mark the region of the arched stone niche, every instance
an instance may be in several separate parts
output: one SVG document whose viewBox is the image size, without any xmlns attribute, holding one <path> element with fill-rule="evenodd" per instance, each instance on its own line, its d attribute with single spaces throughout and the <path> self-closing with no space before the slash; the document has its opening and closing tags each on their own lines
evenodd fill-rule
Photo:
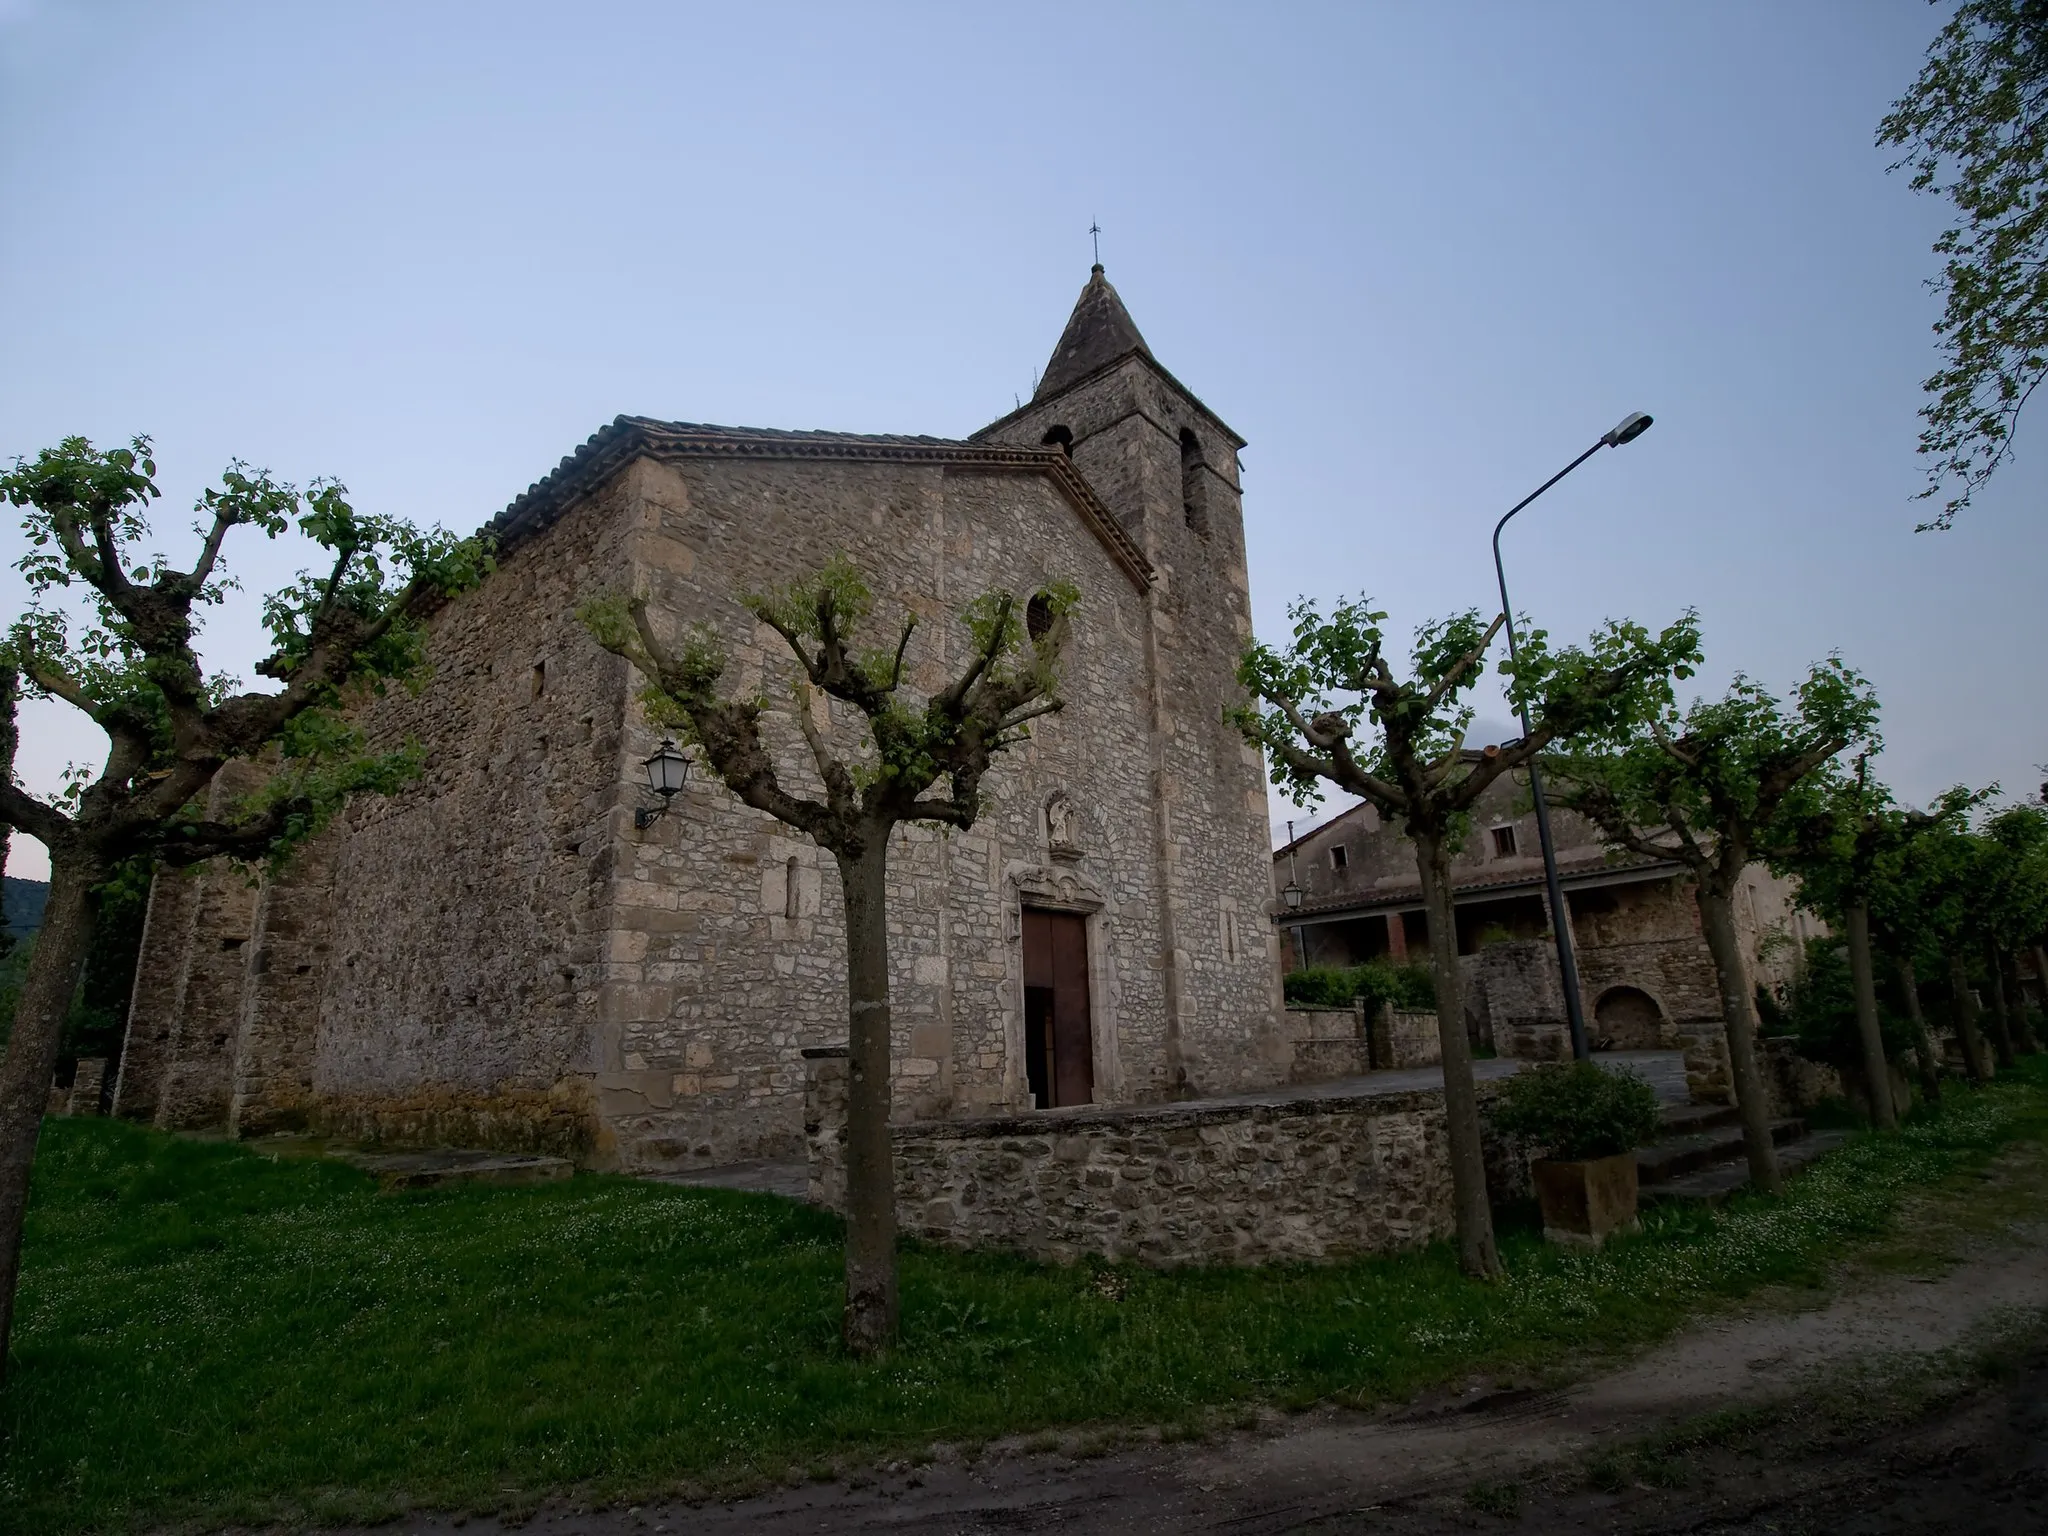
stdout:
<svg viewBox="0 0 2048 1536">
<path fill-rule="evenodd" d="M 1625 984 L 1608 987 L 1595 1001 L 1592 1032 L 1597 1047 L 1616 1050 L 1648 1050 L 1665 1048 L 1675 1040 L 1676 1031 L 1666 1012 L 1652 995 L 1640 987 Z"/>
</svg>

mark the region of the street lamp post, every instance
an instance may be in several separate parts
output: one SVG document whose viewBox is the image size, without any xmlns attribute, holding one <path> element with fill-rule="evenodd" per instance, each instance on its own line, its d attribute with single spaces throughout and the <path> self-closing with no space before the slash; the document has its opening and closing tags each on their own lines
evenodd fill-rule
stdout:
<svg viewBox="0 0 2048 1536">
<path fill-rule="evenodd" d="M 1282 894 L 1285 905 L 1289 912 L 1298 911 L 1303 899 L 1303 892 L 1296 879 L 1294 822 L 1290 820 L 1286 823 L 1288 831 L 1289 881 Z M 1292 929 L 1297 960 L 1304 969 L 1307 964 L 1305 945 L 1300 924 Z"/>
<path fill-rule="evenodd" d="M 1538 765 L 1533 756 L 1528 763 L 1531 789 L 1545 871 L 1546 887 L 1574 1059 L 1587 1060 L 1591 1053 L 1587 1035 L 1574 949 L 1558 870 L 1551 826 Z M 1604 447 L 1617 447 L 1633 441 L 1652 425 L 1653 417 L 1636 411 L 1502 516 L 1493 533 L 1493 550 L 1511 664 L 1519 664 L 1515 631 L 1500 549 L 1501 534 L 1509 520 Z M 1532 731 L 1525 694 L 1518 702 L 1518 711 L 1525 738 Z"/>
</svg>

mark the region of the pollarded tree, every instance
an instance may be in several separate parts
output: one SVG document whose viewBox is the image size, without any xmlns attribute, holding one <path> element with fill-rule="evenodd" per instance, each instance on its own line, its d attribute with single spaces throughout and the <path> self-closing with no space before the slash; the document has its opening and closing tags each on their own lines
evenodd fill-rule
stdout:
<svg viewBox="0 0 2048 1536">
<path fill-rule="evenodd" d="M 1853 775 L 1831 763 L 1817 770 L 1788 797 L 1770 855 L 1774 870 L 1797 876 L 1801 902 L 1841 929 L 1846 939 L 1857 1025 L 1874 1116 L 1881 1130 L 1896 1129 L 1898 1116 L 1889 1087 L 1889 1065 L 1883 1042 L 1876 995 L 1873 931 L 1882 921 L 1872 908 L 1885 904 L 1885 889 L 1907 845 L 1933 828 L 1957 822 L 1979 798 L 1967 790 L 1953 789 L 1925 813 L 1896 805 L 1886 787 L 1869 779 L 1867 752 L 1858 756 Z M 1931 1098 L 1939 1095 L 1935 1066 L 1914 994 L 1907 1006 L 1915 1014 L 1922 1081 Z"/>
<path fill-rule="evenodd" d="M 1721 700 L 1698 700 L 1682 712 L 1671 702 L 1638 718 L 1623 737 L 1543 764 L 1557 786 L 1556 800 L 1593 821 L 1612 845 L 1688 868 L 1721 993 L 1730 1060 L 1752 1183 L 1773 1194 L 1781 1188 L 1766 1096 L 1756 1058 L 1754 1004 L 1736 927 L 1733 896 L 1746 866 L 1790 842 L 1781 814 L 1801 783 L 1852 743 L 1876 743 L 1877 704 L 1867 682 L 1835 658 L 1813 667 L 1787 703 L 1740 674 Z"/>
<path fill-rule="evenodd" d="M 2037 1049 L 2019 990 L 2015 958 L 2021 950 L 2030 946 L 2048 924 L 2048 808 L 2026 803 L 2011 806 L 1987 818 L 1980 829 L 1976 917 L 1989 971 L 1995 1010 L 2012 1045 L 2027 1053 Z"/>
<path fill-rule="evenodd" d="M 418 771 L 418 750 L 373 754 L 340 713 L 346 689 L 422 674 L 425 608 L 478 582 L 491 566 L 485 543 L 355 512 L 338 482 L 316 482 L 306 493 L 236 463 L 199 499 L 198 554 L 187 570 L 137 548 L 148 535 L 147 504 L 159 496 L 147 438 L 106 452 L 75 436 L 0 475 L 0 497 L 23 509 L 30 552 L 19 562 L 36 602 L 12 624 L 0 662 L 17 672 L 26 694 L 68 702 L 106 732 L 110 750 L 97 776 L 76 777 L 56 804 L 29 795 L 9 776 L 0 786 L 0 821 L 43 842 L 51 858 L 51 883 L 42 926 L 25 976 L 0 1080 L 0 1362 L 5 1359 L 32 1159 L 63 1025 L 93 935 L 94 892 L 118 863 L 144 857 L 179 866 L 222 855 L 245 860 L 275 857 L 317 828 L 356 790 L 388 791 Z M 293 524 L 327 552 L 329 567 L 267 596 L 262 614 L 274 650 L 256 669 L 279 685 L 275 691 L 238 690 L 233 678 L 206 674 L 195 648 L 196 610 L 219 601 L 228 584 L 222 549 L 238 526 L 275 538 Z M 270 762 L 269 781 L 215 819 L 198 809 L 221 766 L 236 758 Z M 91 608 L 82 622 L 49 604 L 71 587 L 84 587 Z"/>
<path fill-rule="evenodd" d="M 982 810 L 982 782 L 996 754 L 1026 737 L 1026 722 L 1062 708 L 1055 675 L 1078 594 L 1062 584 L 1036 592 L 1021 614 L 1013 594 L 992 590 L 965 610 L 969 658 L 959 676 L 920 704 L 903 696 L 904 660 L 917 618 L 907 614 L 893 648 L 855 654 L 854 633 L 873 608 L 872 596 L 860 574 L 843 559 L 778 592 L 741 597 L 741 605 L 782 637 L 800 669 L 792 711 L 822 785 L 822 799 L 787 790 L 761 726 L 764 701 L 719 696 L 727 659 L 714 631 L 702 625 L 666 642 L 657 634 L 643 597 L 591 600 L 579 613 L 598 644 L 629 661 L 647 681 L 640 696 L 651 721 L 684 732 L 735 796 L 808 836 L 835 857 L 845 905 L 849 1018 L 845 1344 L 854 1355 L 872 1355 L 893 1343 L 897 1323 L 893 1157 L 890 1138 L 891 1028 L 886 897 L 888 844 L 898 823 L 919 822 L 966 830 Z M 813 715 L 813 688 L 854 708 L 866 722 L 867 739 L 856 757 L 843 753 Z"/>
<path fill-rule="evenodd" d="M 1905 151 L 1893 169 L 1911 166 L 1913 189 L 1947 196 L 1959 220 L 1936 239 L 1945 309 L 1935 326 L 1945 361 L 1925 382 L 1919 450 L 1930 462 L 1925 498 L 1944 497 L 1941 509 L 1925 527 L 1944 528 L 2008 457 L 2017 418 L 2048 371 L 2048 9 L 2037 0 L 1963 0 L 1932 43 L 1919 77 L 1878 126 L 1878 143 Z"/>
<path fill-rule="evenodd" d="M 1969 979 L 1969 951 L 1979 875 L 1978 838 L 1965 826 L 1952 822 L 1933 829 L 1907 847 L 1890 872 L 1885 903 L 1898 912 L 1902 933 L 1910 934 L 1914 966 L 1925 963 L 1930 971 L 1946 973 L 1951 999 L 1951 1017 L 1967 1076 L 1974 1085 L 1989 1081 L 1992 1071 L 1979 1022 L 1980 1009 Z"/>
<path fill-rule="evenodd" d="M 1939 865 L 1938 844 L 1956 838 L 1969 811 L 1995 790 L 1971 791 L 1958 785 L 1943 794 L 1924 812 L 1881 811 L 1889 826 L 1875 857 L 1871 880 L 1866 888 L 1869 923 L 1875 947 L 1890 959 L 1916 1042 L 1915 1054 L 1923 1092 L 1930 1102 L 1940 1100 L 1940 1057 L 1919 996 L 1919 966 L 1942 899 L 1939 878 L 1930 885 L 1929 872 Z"/>
<path fill-rule="evenodd" d="M 1583 731 L 1610 732 L 1669 698 L 1672 677 L 1686 677 L 1698 656 L 1698 635 L 1690 615 L 1654 638 L 1635 624 L 1610 624 L 1584 649 L 1552 651 L 1540 630 L 1524 639 L 1519 666 L 1507 669 L 1513 698 L 1530 706 L 1531 733 L 1521 740 L 1471 753 L 1463 745 L 1472 712 L 1467 696 L 1486 671 L 1486 654 L 1503 621 L 1484 623 L 1476 610 L 1419 629 L 1411 655 L 1411 681 L 1397 679 L 1385 657 L 1384 617 L 1363 600 L 1339 603 L 1326 620 L 1309 601 L 1293 606 L 1294 644 L 1285 652 L 1254 644 L 1241 662 L 1239 679 L 1256 703 L 1229 711 L 1240 732 L 1266 751 L 1273 781 L 1300 804 L 1318 799 L 1325 784 L 1359 795 L 1405 832 L 1414 848 L 1428 918 L 1461 1261 L 1467 1274 L 1490 1279 L 1501 1273 L 1488 1204 L 1470 1047 L 1465 1030 L 1449 865 L 1466 832 L 1467 811 L 1500 775 L 1528 763 L 1547 746 Z"/>
</svg>

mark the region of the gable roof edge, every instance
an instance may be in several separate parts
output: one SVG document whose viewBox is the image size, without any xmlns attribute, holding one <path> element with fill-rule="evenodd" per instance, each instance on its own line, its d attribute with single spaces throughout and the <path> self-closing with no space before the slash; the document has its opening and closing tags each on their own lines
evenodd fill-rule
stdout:
<svg viewBox="0 0 2048 1536">
<path fill-rule="evenodd" d="M 1243 438 L 1147 351 L 1134 349 L 1123 353 L 1043 398 L 1035 398 L 969 434 L 966 442 L 978 442 L 1013 422 L 1108 374 L 1132 359 L 1140 360 L 1183 397 L 1226 436 L 1235 452 L 1249 445 Z"/>
<path fill-rule="evenodd" d="M 1143 552 L 1059 447 L 993 446 L 947 439 L 726 428 L 621 415 L 600 429 L 493 518 L 484 531 L 496 535 L 501 550 L 513 548 L 548 527 L 575 504 L 637 457 L 921 463 L 979 473 L 1022 472 L 1043 474 L 1049 478 L 1140 592 L 1150 588 L 1155 572 Z"/>
</svg>

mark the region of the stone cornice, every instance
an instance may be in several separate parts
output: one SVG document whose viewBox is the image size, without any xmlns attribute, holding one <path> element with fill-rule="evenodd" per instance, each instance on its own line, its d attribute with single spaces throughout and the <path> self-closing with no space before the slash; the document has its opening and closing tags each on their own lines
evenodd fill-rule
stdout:
<svg viewBox="0 0 2048 1536">
<path fill-rule="evenodd" d="M 738 429 L 619 416 L 513 501 L 488 527 L 504 549 L 515 546 L 547 526 L 636 458 L 677 459 L 692 458 L 931 464 L 950 471 L 978 473 L 1037 473 L 1050 478 L 1139 591 L 1149 587 L 1154 571 L 1141 550 L 1061 449 L 992 445 L 935 438 Z"/>
</svg>

